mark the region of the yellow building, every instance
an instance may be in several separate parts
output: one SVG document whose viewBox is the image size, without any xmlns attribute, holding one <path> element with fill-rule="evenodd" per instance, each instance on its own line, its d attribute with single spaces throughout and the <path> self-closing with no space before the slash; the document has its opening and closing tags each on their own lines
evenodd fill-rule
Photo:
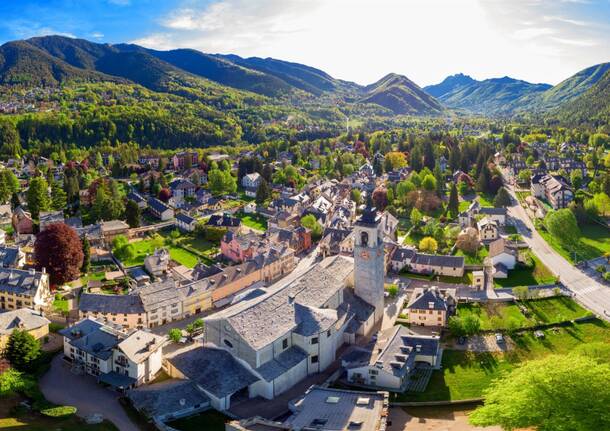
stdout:
<svg viewBox="0 0 610 431">
<path fill-rule="evenodd" d="M 38 311 L 50 305 L 52 301 L 52 297 L 49 285 L 49 276 L 44 270 L 41 272 L 31 269 L 27 270 L 22 270 L 11 268 L 0 268 L 0 309 L 9 310 L 14 310 L 22 308 L 29 308 Z"/>
<path fill-rule="evenodd" d="M 35 338 L 39 340 L 48 335 L 49 331 L 49 325 L 50 321 L 32 309 L 26 308 L 20 308 L 20 309 L 8 311 L 0 313 L 0 351 L 5 348 L 9 338 L 14 330 L 25 330 Z"/>
</svg>

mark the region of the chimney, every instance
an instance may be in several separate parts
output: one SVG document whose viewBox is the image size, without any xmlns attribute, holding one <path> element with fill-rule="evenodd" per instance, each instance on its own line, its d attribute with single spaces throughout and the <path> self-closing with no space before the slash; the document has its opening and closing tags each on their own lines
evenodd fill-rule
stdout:
<svg viewBox="0 0 610 431">
<path fill-rule="evenodd" d="M 28 272 L 29 272 L 30 275 L 34 275 L 35 273 L 35 269 L 33 268 L 29 268 Z"/>
</svg>

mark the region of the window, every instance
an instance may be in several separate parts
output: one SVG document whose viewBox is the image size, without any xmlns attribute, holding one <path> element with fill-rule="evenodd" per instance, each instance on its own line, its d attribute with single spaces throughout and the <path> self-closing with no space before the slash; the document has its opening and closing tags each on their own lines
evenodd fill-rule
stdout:
<svg viewBox="0 0 610 431">
<path fill-rule="evenodd" d="M 314 364 L 318 363 L 318 355 L 315 355 L 311 357 L 311 363 Z"/>
<path fill-rule="evenodd" d="M 225 339 L 223 341 L 225 345 L 229 347 L 229 348 L 233 348 L 233 346 L 231 342 L 229 340 Z"/>
<path fill-rule="evenodd" d="M 330 328 L 327 332 L 327 337 L 330 337 L 331 336 L 331 332 Z"/>
<path fill-rule="evenodd" d="M 285 338 L 282 342 L 282 348 L 285 349 L 288 347 L 288 340 L 286 339 Z"/>
<path fill-rule="evenodd" d="M 319 337 L 315 337 L 311 339 L 311 344 L 314 345 L 318 344 L 319 339 L 317 338 Z"/>
</svg>

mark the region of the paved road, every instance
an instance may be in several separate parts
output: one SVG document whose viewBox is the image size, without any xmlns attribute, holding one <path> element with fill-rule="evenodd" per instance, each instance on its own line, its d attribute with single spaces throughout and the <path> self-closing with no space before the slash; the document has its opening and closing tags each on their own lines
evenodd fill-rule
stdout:
<svg viewBox="0 0 610 431">
<path fill-rule="evenodd" d="M 525 241 L 541 260 L 563 283 L 567 288 L 575 294 L 577 299 L 589 309 L 605 319 L 610 320 L 606 312 L 610 312 L 610 289 L 604 286 L 575 267 L 553 249 L 548 244 L 538 233 L 525 211 L 518 202 L 512 186 L 507 187 L 513 199 L 513 205 L 508 208 L 508 215 L 514 219 L 517 230 L 523 237 Z"/>
<path fill-rule="evenodd" d="M 85 417 L 95 414 L 100 414 L 106 419 L 110 421 L 121 431 L 138 431 L 138 427 L 131 421 L 118 401 L 119 394 L 98 385 L 92 376 L 76 375 L 71 372 L 69 366 L 65 364 L 60 353 L 53 358 L 51 368 L 41 379 L 39 383 L 40 388 L 46 398 L 55 404 L 76 406 L 79 417 Z"/>
</svg>

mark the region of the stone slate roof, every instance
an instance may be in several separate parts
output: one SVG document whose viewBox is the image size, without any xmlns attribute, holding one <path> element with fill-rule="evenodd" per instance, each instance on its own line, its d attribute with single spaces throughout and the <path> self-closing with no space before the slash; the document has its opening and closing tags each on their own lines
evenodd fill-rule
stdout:
<svg viewBox="0 0 610 431">
<path fill-rule="evenodd" d="M 17 294 L 29 296 L 34 296 L 44 277 L 48 277 L 47 274 L 40 272 L 31 270 L 24 270 L 9 268 L 0 268 L 0 292 L 8 292 L 13 294 Z"/>
<path fill-rule="evenodd" d="M 298 327 L 294 332 L 305 337 L 313 336 L 313 335 L 324 332 L 331 328 L 337 321 L 339 317 L 337 310 L 329 309 L 324 309 L 305 306 L 298 303 L 294 303 L 295 318 Z"/>
<path fill-rule="evenodd" d="M 170 207 L 158 199 L 152 197 L 148 199 L 148 206 L 154 211 L 159 213 L 159 214 L 171 209 Z"/>
<path fill-rule="evenodd" d="M 180 213 L 176 215 L 176 219 L 181 222 L 187 224 L 191 225 L 190 224 L 196 221 L 196 219 L 192 217 L 185 213 Z"/>
<path fill-rule="evenodd" d="M 283 352 L 273 359 L 265 363 L 255 370 L 267 381 L 270 382 L 292 369 L 303 361 L 308 359 L 308 354 L 299 347 L 293 346 Z"/>
<path fill-rule="evenodd" d="M 489 244 L 489 252 L 488 254 L 490 258 L 492 258 L 503 253 L 514 255 L 515 251 L 507 247 L 506 242 L 504 238 L 500 238 Z"/>
<path fill-rule="evenodd" d="M 17 262 L 19 259 L 19 247 L 4 246 L 0 246 L 0 266 L 5 267 L 15 267 Z"/>
<path fill-rule="evenodd" d="M 206 225 L 210 226 L 225 227 L 239 227 L 241 224 L 241 220 L 238 218 L 232 217 L 224 214 L 220 215 L 215 214 L 211 216 Z"/>
<path fill-rule="evenodd" d="M 0 334 L 11 334 L 16 329 L 21 329 L 29 331 L 49 324 L 51 322 L 46 318 L 33 310 L 26 308 L 20 308 L 22 309 L 12 310 L 0 313 Z"/>
<path fill-rule="evenodd" d="M 127 194 L 127 199 L 135 201 L 137 203 L 145 202 L 146 200 L 144 197 L 137 192 L 133 191 L 131 191 L 131 192 Z"/>
<path fill-rule="evenodd" d="M 488 207 L 483 207 L 479 210 L 480 214 L 491 215 L 501 215 L 506 216 L 507 213 L 507 209 L 503 207 L 502 208 Z"/>
<path fill-rule="evenodd" d="M 164 337 L 148 332 L 141 330 L 137 330 L 129 335 L 129 336 L 118 344 L 118 348 L 125 354 L 125 356 L 135 363 L 141 363 L 153 353 L 157 350 L 161 348 L 165 341 Z"/>
<path fill-rule="evenodd" d="M 197 383 L 202 389 L 218 398 L 223 398 L 249 386 L 259 380 L 256 376 L 251 373 L 247 368 L 242 365 L 227 351 L 220 349 L 204 347 L 196 347 L 184 353 L 179 354 L 169 359 L 170 363 L 189 379 Z"/>
<path fill-rule="evenodd" d="M 127 395 L 135 408 L 149 418 L 166 416 L 179 411 L 196 407 L 194 406 L 209 404 L 210 400 L 203 392 L 198 389 L 196 383 L 190 381 L 176 380 L 149 385 L 145 385 L 127 392 Z"/>
<path fill-rule="evenodd" d="M 419 292 L 415 291 L 412 296 L 407 306 L 408 309 L 443 310 L 447 310 L 447 303 L 445 299 L 438 289 L 434 288 L 426 288 L 421 294 L 417 295 Z M 430 307 L 430 304 L 433 304 L 433 307 Z"/>
<path fill-rule="evenodd" d="M 400 262 L 404 262 L 406 260 L 411 260 L 415 257 L 416 253 L 415 249 L 411 248 L 400 247 L 396 248 L 391 258 L 392 261 Z"/>
<path fill-rule="evenodd" d="M 417 253 L 411 262 L 414 264 L 421 264 L 430 266 L 447 267 L 464 267 L 464 256 L 434 255 Z"/>
<path fill-rule="evenodd" d="M 59 333 L 70 339 L 70 344 L 75 347 L 88 353 L 100 359 L 105 360 L 109 359 L 112 355 L 112 350 L 124 337 L 124 335 L 110 327 L 90 319 L 86 319 L 70 327 L 59 331 Z"/>
<path fill-rule="evenodd" d="M 160 307 L 165 307 L 171 304 L 178 302 L 181 291 L 176 288 L 176 282 L 171 279 L 155 283 L 143 287 L 137 290 L 137 292 L 142 302 L 144 310 L 154 310 Z"/>
<path fill-rule="evenodd" d="M 299 324 L 295 303 L 309 307 L 319 308 L 327 302 L 332 296 L 345 287 L 345 280 L 353 272 L 353 260 L 342 256 L 333 256 L 317 264 L 296 279 L 288 283 L 281 281 L 269 288 L 269 293 L 245 304 L 236 304 L 211 316 L 208 320 L 226 319 L 236 332 L 253 348 L 257 350 L 264 347 L 290 331 L 295 330 Z"/>
<path fill-rule="evenodd" d="M 133 314 L 144 313 L 145 311 L 143 304 L 138 295 L 114 295 L 102 294 L 82 293 L 80 297 L 79 306 L 79 311 L 84 312 L 115 313 L 120 314 Z"/>
</svg>

